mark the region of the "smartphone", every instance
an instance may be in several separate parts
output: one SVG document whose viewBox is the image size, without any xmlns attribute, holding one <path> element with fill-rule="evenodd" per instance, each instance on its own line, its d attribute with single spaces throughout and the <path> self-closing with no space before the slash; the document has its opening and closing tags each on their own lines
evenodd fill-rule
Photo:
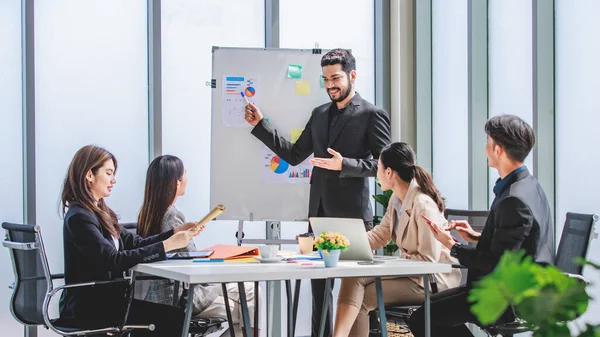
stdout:
<svg viewBox="0 0 600 337">
<path fill-rule="evenodd" d="M 447 220 L 446 222 L 438 226 L 442 229 L 447 229 L 449 225 L 449 223 Z M 422 218 L 430 225 L 434 224 L 433 223 L 431 220 L 424 215 L 421 215 Z"/>
<path fill-rule="evenodd" d="M 424 215 L 421 215 L 421 216 L 427 223 L 431 225 L 432 223 L 432 221 Z"/>
<path fill-rule="evenodd" d="M 186 259 L 203 258 L 207 258 L 211 256 L 214 252 L 214 251 L 210 250 L 212 251 L 203 251 L 185 252 L 167 253 L 166 255 L 167 259 Z"/>
<path fill-rule="evenodd" d="M 360 265 L 370 265 L 381 264 L 385 262 L 385 261 L 378 260 L 374 260 L 372 261 L 358 261 L 357 264 Z"/>
</svg>

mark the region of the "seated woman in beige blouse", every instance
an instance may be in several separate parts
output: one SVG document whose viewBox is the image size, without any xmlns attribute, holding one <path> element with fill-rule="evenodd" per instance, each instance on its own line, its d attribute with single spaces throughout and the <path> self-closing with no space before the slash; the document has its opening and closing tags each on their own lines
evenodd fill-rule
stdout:
<svg viewBox="0 0 600 337">
<path fill-rule="evenodd" d="M 393 194 L 381 223 L 367 234 L 372 250 L 384 247 L 392 239 L 399 247 L 402 258 L 413 260 L 435 262 L 454 262 L 448 249 L 442 245 L 434 238 L 429 226 L 421 216 L 425 216 L 436 223 L 444 223 L 444 202 L 431 177 L 422 167 L 417 166 L 414 152 L 408 144 L 399 142 L 385 146 L 380 155 L 377 175 L 383 191 L 392 190 Z M 334 336 L 368 336 L 369 331 L 368 312 L 377 308 L 377 300 L 374 278 L 342 279 L 335 323 Z M 383 294 L 385 305 L 397 304 L 402 305 L 420 304 L 424 299 L 424 291 L 422 278 L 387 278 L 382 280 Z M 449 273 L 435 275 L 440 290 L 459 286 L 461 279 L 460 271 L 456 269 Z"/>
</svg>

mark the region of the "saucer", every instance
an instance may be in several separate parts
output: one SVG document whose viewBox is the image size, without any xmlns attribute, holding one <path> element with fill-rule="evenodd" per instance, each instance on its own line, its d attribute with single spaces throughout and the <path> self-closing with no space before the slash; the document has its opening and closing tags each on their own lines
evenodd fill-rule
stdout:
<svg viewBox="0 0 600 337">
<path fill-rule="evenodd" d="M 278 256 L 277 256 L 269 258 L 263 258 L 259 256 L 255 256 L 254 258 L 262 263 L 273 263 L 280 262 L 285 258 Z"/>
</svg>

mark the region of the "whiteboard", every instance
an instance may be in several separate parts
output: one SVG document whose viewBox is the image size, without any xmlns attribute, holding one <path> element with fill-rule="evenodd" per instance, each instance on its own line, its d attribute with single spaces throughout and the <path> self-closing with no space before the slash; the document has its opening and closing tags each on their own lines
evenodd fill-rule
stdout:
<svg viewBox="0 0 600 337">
<path fill-rule="evenodd" d="M 320 63 L 322 54 L 314 54 L 312 49 L 258 49 L 213 47 L 212 70 L 211 146 L 210 167 L 210 202 L 212 207 L 218 204 L 224 204 L 227 210 L 218 218 L 224 220 L 268 220 L 295 221 L 308 218 L 309 185 L 306 178 L 303 183 L 276 183 L 265 181 L 265 145 L 251 134 L 252 126 L 244 123 L 229 123 L 243 117 L 243 111 L 237 116 L 224 118 L 224 110 L 228 114 L 237 111 L 237 107 L 229 109 L 233 105 L 223 99 L 241 99 L 240 95 L 230 88 L 230 80 L 236 77 L 256 82 L 256 94 L 251 100 L 255 99 L 264 116 L 278 130 L 279 134 L 290 140 L 292 130 L 304 128 L 314 108 L 330 101 L 325 91 L 321 86 L 320 78 L 322 73 Z M 298 79 L 288 77 L 288 69 L 290 65 L 302 65 L 302 77 Z M 307 83 L 309 87 L 309 94 L 304 91 Z M 297 82 L 301 82 L 299 95 Z M 282 174 L 291 174 L 293 167 L 289 171 Z"/>
</svg>

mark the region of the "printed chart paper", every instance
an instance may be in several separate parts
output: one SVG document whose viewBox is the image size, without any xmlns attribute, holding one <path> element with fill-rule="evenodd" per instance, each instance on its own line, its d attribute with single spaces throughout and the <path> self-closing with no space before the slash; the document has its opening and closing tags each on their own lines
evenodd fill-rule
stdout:
<svg viewBox="0 0 600 337">
<path fill-rule="evenodd" d="M 275 154 L 267 147 L 263 147 L 262 156 L 262 163 L 263 167 L 262 172 L 262 179 L 263 183 L 295 184 L 309 184 L 313 167 L 310 163 L 310 159 L 312 159 L 313 155 L 309 156 L 306 160 L 296 166 L 292 166 Z"/>
<path fill-rule="evenodd" d="M 260 95 L 259 93 L 260 81 L 258 76 L 241 76 L 223 75 L 222 106 L 222 121 L 224 126 L 239 127 L 246 127 L 250 125 L 244 120 L 244 110 L 246 105 L 246 101 L 241 95 L 242 91 L 250 103 L 258 105 Z"/>
</svg>

